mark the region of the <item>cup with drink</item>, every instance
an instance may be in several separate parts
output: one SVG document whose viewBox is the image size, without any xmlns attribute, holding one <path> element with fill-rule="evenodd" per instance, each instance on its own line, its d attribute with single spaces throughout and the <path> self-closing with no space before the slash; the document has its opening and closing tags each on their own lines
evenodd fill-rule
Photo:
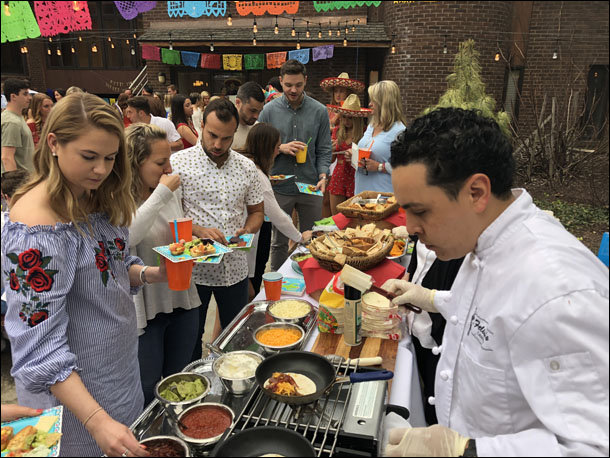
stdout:
<svg viewBox="0 0 610 458">
<path fill-rule="evenodd" d="M 164 259 L 166 266 L 168 282 L 168 286 L 171 290 L 178 291 L 186 290 L 190 288 L 192 272 L 194 263 L 193 261 L 173 262 L 168 259 Z M 192 218 L 179 218 L 168 221 L 177 244 L 181 239 L 187 242 L 192 240 Z"/>
</svg>

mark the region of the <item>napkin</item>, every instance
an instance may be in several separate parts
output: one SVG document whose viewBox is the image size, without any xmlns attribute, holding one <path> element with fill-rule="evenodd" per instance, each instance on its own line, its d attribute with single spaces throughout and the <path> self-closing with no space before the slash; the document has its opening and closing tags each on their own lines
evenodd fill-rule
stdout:
<svg viewBox="0 0 610 458">
<path fill-rule="evenodd" d="M 331 280 L 334 274 L 322 268 L 315 258 L 309 258 L 299 263 L 305 280 L 307 294 L 311 294 L 316 291 L 324 289 Z M 375 267 L 366 271 L 365 273 L 372 276 L 375 285 L 381 287 L 388 279 L 401 279 L 407 269 L 403 266 L 385 258 L 384 261 L 379 264 Z"/>
</svg>

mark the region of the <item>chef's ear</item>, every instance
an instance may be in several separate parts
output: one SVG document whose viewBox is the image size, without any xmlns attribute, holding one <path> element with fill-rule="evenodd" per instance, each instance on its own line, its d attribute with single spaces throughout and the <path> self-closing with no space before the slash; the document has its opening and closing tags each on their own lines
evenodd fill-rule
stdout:
<svg viewBox="0 0 610 458">
<path fill-rule="evenodd" d="M 467 180 L 465 188 L 468 193 L 468 197 L 475 213 L 483 213 L 487 208 L 492 194 L 491 189 L 491 183 L 489 178 L 486 174 L 478 173 L 473 175 Z"/>
</svg>

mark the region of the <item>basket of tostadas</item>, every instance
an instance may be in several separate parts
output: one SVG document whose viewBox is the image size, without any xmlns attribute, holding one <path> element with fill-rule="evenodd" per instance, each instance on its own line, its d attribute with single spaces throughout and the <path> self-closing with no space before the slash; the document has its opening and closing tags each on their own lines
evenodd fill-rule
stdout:
<svg viewBox="0 0 610 458">
<path fill-rule="evenodd" d="M 354 218 L 359 218 L 374 221 L 384 220 L 398 210 L 399 206 L 393 193 L 380 193 L 373 191 L 364 191 L 356 195 L 337 206 L 337 210 L 347 217 Z M 376 198 L 380 195 L 379 199 Z"/>
<path fill-rule="evenodd" d="M 345 264 L 349 265 L 362 271 L 366 271 L 383 261 L 393 247 L 394 239 L 390 230 L 377 228 L 373 222 L 362 227 L 351 228 L 327 233 L 316 238 L 310 243 L 309 248 L 312 255 L 324 269 L 334 272 L 341 270 Z"/>
</svg>

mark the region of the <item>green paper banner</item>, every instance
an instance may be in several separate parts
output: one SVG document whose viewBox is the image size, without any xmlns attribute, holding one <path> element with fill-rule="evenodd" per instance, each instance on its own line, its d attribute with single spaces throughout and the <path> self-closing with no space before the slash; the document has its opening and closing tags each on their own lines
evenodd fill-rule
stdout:
<svg viewBox="0 0 610 458">
<path fill-rule="evenodd" d="M 383 2 L 379 1 L 313 1 L 314 7 L 317 12 L 324 11 L 324 12 L 343 8 L 347 9 L 349 8 L 365 6 L 369 7 L 372 6 L 377 7 Z"/>
<path fill-rule="evenodd" d="M 163 63 L 170 64 L 178 65 L 181 63 L 180 52 L 180 51 L 161 48 L 161 59 Z"/>
<path fill-rule="evenodd" d="M 23 40 L 27 38 L 36 38 L 41 36 L 40 29 L 28 2 L 24 1 L 11 1 L 2 3 L 8 3 L 10 16 L 6 16 L 6 10 L 2 4 L 1 35 L 1 43 Z"/>
<path fill-rule="evenodd" d="M 260 70 L 264 69 L 264 54 L 245 54 L 244 57 L 244 65 L 246 70 Z"/>
</svg>

